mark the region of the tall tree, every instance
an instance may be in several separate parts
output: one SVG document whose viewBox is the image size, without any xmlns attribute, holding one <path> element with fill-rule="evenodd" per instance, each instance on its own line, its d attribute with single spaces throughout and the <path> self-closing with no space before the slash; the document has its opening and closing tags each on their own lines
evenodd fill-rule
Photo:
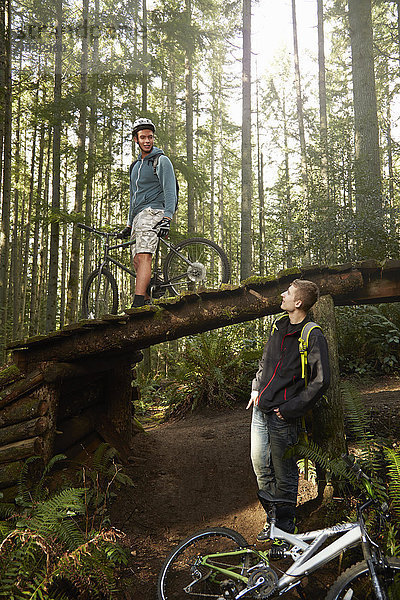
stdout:
<svg viewBox="0 0 400 600">
<path fill-rule="evenodd" d="M 62 45 L 63 9 L 62 0 L 56 0 L 55 5 L 56 28 L 54 87 L 53 135 L 53 155 L 52 178 L 52 217 L 50 239 L 50 246 L 49 269 L 47 299 L 46 322 L 46 330 L 49 331 L 56 329 L 57 304 L 58 288 L 57 290 L 58 276 L 59 238 L 59 220 L 58 216 L 60 208 L 60 178 L 61 156 L 61 96 L 62 74 Z"/>
<path fill-rule="evenodd" d="M 242 32 L 243 38 L 242 75 L 242 189 L 241 216 L 241 253 L 240 276 L 241 280 L 248 278 L 252 270 L 252 243 L 251 226 L 252 204 L 252 162 L 251 139 L 251 0 L 243 0 L 243 28 Z"/>
<path fill-rule="evenodd" d="M 373 36 L 371 12 L 371 0 L 348 0 L 350 39 L 351 43 L 355 139 L 355 162 L 354 167 L 357 221 L 357 258 L 366 258 L 370 257 L 383 258 L 385 254 L 386 242 L 386 236 L 383 224 L 383 214 L 378 121 L 373 52 Z"/>
<path fill-rule="evenodd" d="M 83 201 L 85 177 L 86 137 L 87 105 L 87 87 L 88 65 L 88 14 L 89 0 L 83 0 L 82 20 L 83 22 L 82 35 L 81 69 L 79 102 L 80 108 L 79 113 L 78 136 L 77 161 L 75 196 L 75 213 L 81 214 L 83 207 Z M 73 322 L 77 318 L 79 291 L 80 251 L 81 236 L 80 229 L 74 224 L 72 239 L 70 268 L 69 275 L 66 312 L 66 319 L 68 323 Z"/>
<path fill-rule="evenodd" d="M 1 2 L 0 15 L 0 68 L 0 139 L 2 163 L 0 173 L 2 174 L 0 188 L 2 192 L 2 205 L 0 239 L 0 334 L 3 344 L 6 337 L 7 307 L 7 289 L 9 253 L 10 219 L 11 193 L 11 156 L 12 96 L 11 49 L 11 0 Z M 3 348 L 1 344 L 0 354 L 3 355 Z"/>
<path fill-rule="evenodd" d="M 192 33 L 187 36 L 185 44 L 185 120 L 186 142 L 187 168 L 187 218 L 188 236 L 193 235 L 195 231 L 196 225 L 194 187 L 193 177 L 194 163 L 193 128 L 193 111 L 194 107 L 193 96 L 193 69 L 194 49 Z M 191 0 L 185 0 L 187 27 L 187 31 L 190 32 L 192 25 L 192 4 Z"/>
<path fill-rule="evenodd" d="M 296 97 L 297 115 L 299 134 L 301 157 L 301 177 L 304 196 L 308 196 L 308 184 L 307 161 L 307 157 L 304 122 L 303 103 L 300 68 L 297 27 L 296 4 L 296 0 L 292 0 L 292 15 L 293 37 L 294 55 L 295 77 Z"/>
<path fill-rule="evenodd" d="M 321 164 L 321 178 L 323 186 L 323 192 L 326 198 L 326 203 L 329 204 L 329 192 L 328 169 L 328 133 L 327 110 L 326 85 L 325 50 L 324 27 L 324 13 L 323 0 L 317 0 L 318 35 L 318 70 L 319 76 L 318 80 L 319 84 L 319 105 L 320 127 L 320 142 Z"/>
</svg>

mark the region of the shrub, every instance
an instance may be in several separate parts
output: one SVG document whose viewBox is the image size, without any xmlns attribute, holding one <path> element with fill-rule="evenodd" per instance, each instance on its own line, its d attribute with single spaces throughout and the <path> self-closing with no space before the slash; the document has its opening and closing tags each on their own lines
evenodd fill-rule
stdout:
<svg viewBox="0 0 400 600">
<path fill-rule="evenodd" d="M 355 373 L 361 375 L 379 373 L 390 373 L 399 366 L 400 352 L 400 328 L 389 318 L 390 312 L 387 307 L 377 306 L 357 306 L 355 307 L 341 307 L 336 309 L 336 314 L 340 362 L 342 373 Z"/>
<path fill-rule="evenodd" d="M 72 487 L 50 492 L 47 477 L 53 467 L 65 459 L 63 455 L 55 456 L 46 467 L 38 483 L 31 485 L 29 473 L 31 464 L 38 459 L 28 459 L 21 474 L 19 485 L 19 492 L 14 504 L 0 503 L 0 574 L 0 596 L 12 600 L 27 598 L 32 600 L 109 599 L 116 597 L 117 587 L 115 572 L 116 566 L 127 562 L 127 554 L 120 541 L 123 534 L 115 530 L 106 523 L 105 505 L 109 497 L 110 480 L 106 483 L 104 491 L 100 488 L 99 477 L 111 474 L 111 482 L 118 478 L 119 469 L 105 445 L 100 447 L 98 454 L 95 458 L 99 474 L 97 478 L 86 477 L 82 487 Z M 110 465 L 110 458 L 114 465 L 114 470 Z"/>
</svg>

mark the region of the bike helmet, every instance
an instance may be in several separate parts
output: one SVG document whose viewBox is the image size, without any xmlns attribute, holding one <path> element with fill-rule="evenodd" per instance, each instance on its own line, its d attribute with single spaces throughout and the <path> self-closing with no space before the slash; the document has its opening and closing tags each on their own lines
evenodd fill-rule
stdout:
<svg viewBox="0 0 400 600">
<path fill-rule="evenodd" d="M 154 134 L 155 130 L 155 126 L 151 120 L 146 118 L 139 118 L 134 122 L 133 127 L 132 135 L 134 136 L 141 130 L 147 129 L 151 129 Z"/>
</svg>

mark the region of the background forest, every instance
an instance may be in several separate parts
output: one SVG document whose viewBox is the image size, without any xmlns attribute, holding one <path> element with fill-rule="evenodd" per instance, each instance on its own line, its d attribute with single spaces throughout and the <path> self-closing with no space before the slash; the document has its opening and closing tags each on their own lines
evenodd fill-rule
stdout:
<svg viewBox="0 0 400 600">
<path fill-rule="evenodd" d="M 296 8 L 299 13 L 304 5 L 298 0 L 286 1 L 291 19 L 291 42 L 267 64 L 251 52 L 251 12 L 274 2 L 257 3 L 218 0 L 5 0 L 1 3 L 0 93 L 1 235 L 0 235 L 0 328 L 3 349 L 7 341 L 49 331 L 80 318 L 80 291 L 98 253 L 98 246 L 75 225 L 81 221 L 112 230 L 126 225 L 128 198 L 128 167 L 135 153 L 130 129 L 137 115 L 148 116 L 157 124 L 157 144 L 172 158 L 180 184 L 180 200 L 171 238 L 178 239 L 196 233 L 222 244 L 231 260 L 233 284 L 253 274 L 268 274 L 299 263 L 337 263 L 358 259 L 398 256 L 399 182 L 396 172 L 399 160 L 399 1 L 376 0 L 307 0 L 314 5 L 318 43 L 314 49 L 300 52 L 305 41 L 297 34 Z"/>
</svg>

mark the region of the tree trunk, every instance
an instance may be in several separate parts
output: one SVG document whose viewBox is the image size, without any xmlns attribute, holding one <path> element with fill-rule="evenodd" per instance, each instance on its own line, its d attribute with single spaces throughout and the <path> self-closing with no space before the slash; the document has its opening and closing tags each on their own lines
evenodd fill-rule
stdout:
<svg viewBox="0 0 400 600">
<path fill-rule="evenodd" d="M 22 327 L 21 306 L 22 302 L 21 293 L 21 274 L 22 270 L 21 241 L 21 232 L 19 227 L 20 183 L 21 155 L 21 80 L 19 80 L 17 91 L 18 102 L 17 105 L 15 134 L 14 179 L 14 202 L 13 211 L 14 219 L 12 239 L 10 275 L 9 289 L 12 290 L 12 304 L 13 308 L 12 313 L 12 339 L 19 339 L 22 334 Z M 31 154 L 34 156 L 34 147 Z"/>
<path fill-rule="evenodd" d="M 88 8 L 89 0 L 83 0 L 83 8 L 82 13 L 83 27 L 81 65 L 80 109 L 78 129 L 77 165 L 75 195 L 75 212 L 78 216 L 82 213 L 84 188 L 85 168 L 86 134 L 87 104 L 87 83 L 88 61 Z M 70 264 L 66 309 L 66 322 L 69 323 L 76 321 L 78 311 L 79 289 L 80 261 L 80 244 L 81 230 L 74 224 L 72 236 Z"/>
<path fill-rule="evenodd" d="M 384 258 L 386 246 L 386 236 L 383 224 L 379 139 L 373 53 L 373 38 L 371 12 L 371 0 L 348 0 L 352 62 L 355 136 L 355 161 L 354 165 L 357 223 L 356 241 L 357 245 L 357 258 Z"/>
<path fill-rule="evenodd" d="M 92 68 L 94 71 L 90 80 L 90 109 L 88 141 L 87 174 L 87 181 L 85 201 L 85 216 L 84 220 L 87 225 L 92 225 L 92 213 L 93 191 L 94 180 L 96 169 L 96 143 L 97 121 L 97 109 L 98 77 L 97 70 L 98 66 L 99 48 L 98 36 L 96 36 L 93 41 Z M 84 236 L 84 251 L 83 272 L 82 281 L 85 282 L 91 270 L 90 264 L 92 249 L 92 238 L 88 232 Z M 95 0 L 95 27 L 98 27 L 99 4 L 99 0 Z"/>
<path fill-rule="evenodd" d="M 333 299 L 329 294 L 321 297 L 313 309 L 313 318 L 322 328 L 328 343 L 331 374 L 331 382 L 326 395 L 326 402 L 322 398 L 313 409 L 313 439 L 319 447 L 332 458 L 340 456 L 346 449 L 344 429 L 343 409 L 340 386 L 339 360 L 337 340 L 335 315 Z M 318 494 L 320 499 L 328 500 L 332 499 L 333 487 L 327 482 L 325 473 L 317 466 L 318 484 Z"/>
<path fill-rule="evenodd" d="M 242 175 L 241 225 L 241 252 L 240 279 L 244 280 L 250 276 L 252 271 L 252 237 L 251 233 L 252 201 L 252 163 L 251 140 L 251 0 L 243 0 L 243 46 L 242 69 L 242 165 L 241 169 Z"/>
<path fill-rule="evenodd" d="M 318 32 L 318 58 L 319 80 L 319 105 L 320 127 L 320 155 L 321 159 L 320 174 L 320 202 L 319 219 L 322 232 L 322 236 L 330 230 L 331 225 L 330 210 L 330 200 L 328 158 L 328 137 L 327 114 L 326 84 L 325 61 L 324 36 L 324 23 L 323 0 L 317 0 Z M 334 261 L 335 252 L 334 241 L 330 239 L 330 244 L 326 244 L 324 252 L 322 243 L 318 253 L 319 257 L 319 261 L 329 264 Z"/>
<path fill-rule="evenodd" d="M 51 225 L 50 244 L 49 270 L 47 296 L 46 327 L 46 331 L 56 330 L 57 304 L 58 265 L 59 247 L 59 222 L 57 214 L 60 208 L 60 174 L 61 152 L 61 95 L 62 73 L 62 0 L 56 0 L 55 6 L 56 10 L 56 31 L 55 54 L 54 102 L 53 127 L 53 162 L 52 185 L 52 209 L 53 217 Z"/>
<path fill-rule="evenodd" d="M 193 174 L 194 167 L 193 138 L 193 75 L 192 68 L 194 52 L 193 44 L 191 39 L 186 39 L 185 62 L 185 106 L 186 122 L 185 127 L 186 135 L 187 173 L 187 232 L 189 237 L 194 235 L 196 227 L 196 223 Z M 191 0 L 185 0 L 186 10 L 187 14 L 188 30 L 191 26 L 192 11 Z"/>
<path fill-rule="evenodd" d="M 148 66 L 147 62 L 148 46 L 147 18 L 147 0 L 142 0 L 142 38 L 143 60 L 142 85 L 142 112 L 147 112 L 148 80 Z"/>
<path fill-rule="evenodd" d="M 31 294 L 29 318 L 29 336 L 37 332 L 37 318 L 39 310 L 39 240 L 41 216 L 41 208 L 43 204 L 42 192 L 43 180 L 43 168 L 45 144 L 45 127 L 43 122 L 40 129 L 38 173 L 36 191 L 35 211 L 33 236 L 32 257 Z M 43 97 L 43 102 L 45 102 L 45 93 Z"/>
<path fill-rule="evenodd" d="M 263 155 L 260 142 L 260 125 L 259 102 L 259 96 L 258 81 L 257 84 L 257 147 L 258 169 L 257 173 L 258 181 L 259 216 L 259 273 L 262 277 L 266 273 L 265 264 L 264 230 L 264 192 L 263 169 L 264 165 L 263 160 Z"/>
<path fill-rule="evenodd" d="M 0 68 L 1 88 L 1 109 L 0 117 L 2 121 L 2 137 L 1 141 L 3 161 L 2 180 L 2 202 L 0 244 L 0 359 L 4 358 L 4 348 L 6 340 L 7 306 L 7 289 L 9 254 L 10 216 L 11 192 L 11 163 L 12 141 L 11 137 L 12 115 L 12 85 L 11 62 L 11 1 L 7 0 L 3 5 L 1 12 L 2 19 L 0 36 L 3 40 Z"/>
<path fill-rule="evenodd" d="M 307 162 L 307 157 L 304 126 L 303 105 L 300 71 L 298 45 L 296 7 L 296 0 L 292 0 L 292 13 L 293 33 L 294 55 L 295 77 L 296 96 L 297 114 L 301 155 L 301 177 L 303 192 L 305 199 L 308 197 L 308 185 Z"/>
<path fill-rule="evenodd" d="M 284 258 L 286 259 L 286 266 L 290 269 L 294 263 L 293 248 L 292 219 L 292 205 L 290 181 L 289 153 L 288 138 L 288 118 L 286 112 L 286 99 L 284 94 L 282 102 L 283 123 L 284 145 L 284 189 L 282 210 L 284 215 L 283 222 L 283 233 L 282 237 Z"/>
</svg>

